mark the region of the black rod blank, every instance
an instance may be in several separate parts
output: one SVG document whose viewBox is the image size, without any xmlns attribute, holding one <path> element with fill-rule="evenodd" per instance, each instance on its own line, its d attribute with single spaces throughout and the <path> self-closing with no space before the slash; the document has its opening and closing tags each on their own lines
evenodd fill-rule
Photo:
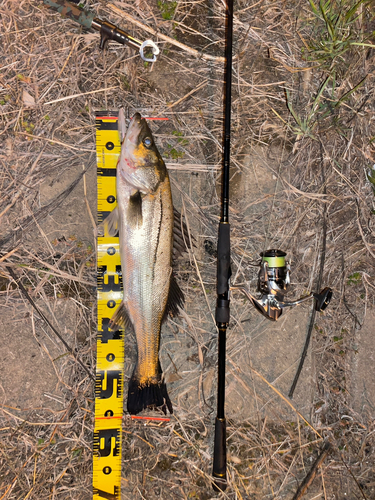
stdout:
<svg viewBox="0 0 375 500">
<path fill-rule="evenodd" d="M 224 86 L 225 84 L 224 113 L 224 133 L 223 156 L 222 198 L 222 211 L 221 222 L 225 223 L 229 223 L 229 185 L 230 163 L 230 144 L 231 122 L 231 92 L 232 70 L 232 50 L 233 28 L 233 0 L 227 0 L 226 23 L 226 36 L 225 59 L 226 61 Z"/>
</svg>

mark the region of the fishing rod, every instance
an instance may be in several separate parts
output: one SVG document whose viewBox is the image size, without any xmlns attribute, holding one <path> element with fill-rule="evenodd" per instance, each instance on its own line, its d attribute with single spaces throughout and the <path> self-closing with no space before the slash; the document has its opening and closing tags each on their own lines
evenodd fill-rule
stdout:
<svg viewBox="0 0 375 500">
<path fill-rule="evenodd" d="M 94 12 L 81 8 L 78 4 L 80 0 L 71 0 L 76 3 L 69 2 L 65 0 L 43 0 L 44 4 L 50 8 L 60 13 L 62 16 L 67 17 L 78 23 L 85 28 L 89 29 L 93 29 L 100 32 L 100 49 L 104 49 L 110 40 L 115 41 L 123 45 L 129 45 L 135 48 L 139 49 L 140 55 L 143 60 L 149 62 L 156 62 L 156 57 L 160 51 L 156 44 L 152 40 L 140 41 L 108 21 L 97 18 Z M 145 50 L 150 51 L 151 48 L 152 57 L 145 55 Z"/>
<path fill-rule="evenodd" d="M 218 332 L 218 382 L 217 413 L 215 423 L 213 463 L 213 487 L 215 491 L 223 491 L 227 488 L 226 469 L 226 434 L 225 401 L 226 338 L 226 332 L 229 324 L 230 314 L 230 291 L 240 291 L 248 298 L 257 311 L 270 320 L 277 321 L 285 309 L 312 299 L 315 301 L 315 310 L 324 311 L 332 299 L 332 289 L 328 287 L 324 288 L 318 293 L 312 293 L 293 301 L 286 301 L 285 297 L 290 285 L 290 264 L 286 262 L 286 253 L 280 250 L 272 249 L 262 252 L 258 279 L 258 290 L 262 297 L 256 298 L 246 286 L 230 286 L 231 269 L 230 262 L 229 188 L 230 156 L 231 98 L 233 22 L 233 0 L 226 0 L 226 31 L 224 93 L 224 131 L 223 154 L 222 183 L 221 216 L 219 226 L 217 256 L 217 302 L 215 316 Z"/>
<path fill-rule="evenodd" d="M 233 18 L 233 0 L 226 0 L 226 35 L 225 58 L 224 95 L 224 130 L 223 153 L 222 186 L 221 215 L 219 226 L 217 256 L 217 302 L 215 316 L 218 332 L 218 382 L 217 413 L 215 423 L 214 450 L 213 459 L 213 470 L 212 474 L 214 479 L 213 487 L 215 491 L 223 491 L 227 488 L 226 471 L 226 430 L 225 407 L 225 380 L 226 358 L 226 333 L 230 317 L 229 282 L 231 274 L 230 261 L 230 235 L 229 212 L 229 185 L 230 161 L 231 100 L 232 60 Z"/>
</svg>

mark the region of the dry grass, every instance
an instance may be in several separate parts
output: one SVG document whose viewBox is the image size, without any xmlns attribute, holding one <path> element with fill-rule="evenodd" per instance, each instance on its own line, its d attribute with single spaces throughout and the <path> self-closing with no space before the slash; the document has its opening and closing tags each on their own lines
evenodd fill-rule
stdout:
<svg viewBox="0 0 375 500">
<path fill-rule="evenodd" d="M 90 371 L 95 371 L 95 244 L 91 211 L 95 218 L 95 110 L 127 108 L 130 116 L 137 110 L 148 116 L 167 116 L 170 121 L 152 123 L 157 143 L 170 166 L 175 204 L 184 211 L 197 243 L 194 254 L 178 262 L 175 269 L 186 297 L 186 313 L 166 325 L 161 356 L 175 410 L 173 420 L 164 426 L 124 423 L 122 499 L 207 499 L 215 497 L 210 481 L 215 400 L 216 331 L 212 317 L 215 299 L 215 246 L 219 213 L 223 66 L 219 60 L 204 60 L 161 40 L 162 54 L 155 65 L 145 67 L 133 50 L 113 45 L 104 54 L 98 50 L 98 36 L 51 12 L 40 2 L 4 0 L 0 6 L 2 57 L 0 73 L 1 150 L 0 209 L 1 224 L 0 301 L 4 317 L 18 335 L 17 325 L 27 322 L 26 334 L 33 338 L 58 387 L 54 405 L 21 404 L 25 389 L 17 386 L 1 396 L 0 499 L 90 499 L 93 419 L 93 382 L 31 309 L 8 274 L 11 266 L 35 301 L 40 304 Z M 323 211 L 327 213 L 327 243 L 323 281 L 334 288 L 335 297 L 326 314 L 317 318 L 311 347 L 311 408 L 302 410 L 310 428 L 262 378 L 277 387 L 271 372 L 255 370 L 253 344 L 257 328 L 268 328 L 240 297 L 234 296 L 228 342 L 228 391 L 252 406 L 251 415 L 228 405 L 228 489 L 222 499 L 291 499 L 317 456 L 326 437 L 334 449 L 321 468 L 305 499 L 368 498 L 375 497 L 373 407 L 355 408 L 351 382 L 358 330 L 374 303 L 374 193 L 365 173 L 375 162 L 373 112 L 375 49 L 356 46 L 337 62 L 336 80 L 328 85 L 317 102 L 315 97 L 329 73 L 305 52 L 319 34 L 308 2 L 238 2 L 235 6 L 234 36 L 231 209 L 233 278 L 255 286 L 259 251 L 272 247 L 283 248 L 292 259 L 295 296 L 315 289 L 321 256 Z M 202 52 L 220 58 L 224 45 L 224 8 L 222 2 L 176 2 L 173 21 L 164 19 L 158 2 L 135 1 L 130 3 L 114 2 L 115 6 L 156 30 Z M 91 3 L 99 15 L 121 25 L 140 40 L 149 35 L 120 17 L 105 1 Z M 74 308 L 75 327 L 69 330 L 55 314 L 54 304 L 60 300 Z M 374 20 L 365 4 L 355 26 L 362 32 L 372 32 Z M 126 372 L 129 376 L 135 351 L 130 337 L 126 355 Z M 286 105 L 286 90 L 289 107 L 301 120 L 314 110 L 304 132 Z M 11 369 L 22 374 L 21 353 Z M 4 336 L 1 350 L 5 359 L 8 342 Z"/>
</svg>

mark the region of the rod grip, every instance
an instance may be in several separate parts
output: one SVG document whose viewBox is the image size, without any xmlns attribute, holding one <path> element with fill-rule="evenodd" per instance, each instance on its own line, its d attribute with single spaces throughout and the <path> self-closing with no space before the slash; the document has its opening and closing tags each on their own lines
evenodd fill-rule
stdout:
<svg viewBox="0 0 375 500">
<path fill-rule="evenodd" d="M 217 250 L 218 254 L 217 261 L 217 291 L 218 295 L 227 294 L 229 291 L 229 279 L 231 275 L 230 260 L 230 226 L 228 223 L 224 223 L 220 222 L 219 227 L 218 242 L 218 246 Z"/>
<path fill-rule="evenodd" d="M 216 417 L 215 426 L 214 448 L 213 463 L 213 474 L 214 482 L 213 487 L 215 491 L 223 491 L 227 488 L 226 471 L 226 422 L 225 418 L 220 418 Z"/>
</svg>

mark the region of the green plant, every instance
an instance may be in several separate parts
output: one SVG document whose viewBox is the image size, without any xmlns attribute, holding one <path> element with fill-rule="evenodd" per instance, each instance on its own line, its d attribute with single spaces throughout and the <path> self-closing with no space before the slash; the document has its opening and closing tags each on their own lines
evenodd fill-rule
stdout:
<svg viewBox="0 0 375 500">
<path fill-rule="evenodd" d="M 16 78 L 21 81 L 26 83 L 30 83 L 31 82 L 30 78 L 29 78 L 24 75 L 20 73 L 16 75 Z"/>
<path fill-rule="evenodd" d="M 21 124 L 25 131 L 28 133 L 32 134 L 35 127 L 36 126 L 32 123 L 26 120 L 23 120 Z"/>
<path fill-rule="evenodd" d="M 164 151 L 164 156 L 167 158 L 171 158 L 175 160 L 176 160 L 183 157 L 185 153 L 172 147 L 170 144 L 167 145 L 168 149 L 167 151 Z"/>
<path fill-rule="evenodd" d="M 330 80 L 330 75 L 324 80 L 312 104 L 310 109 L 304 117 L 303 117 L 294 109 L 289 91 L 285 89 L 286 104 L 295 122 L 293 125 L 286 122 L 273 108 L 272 110 L 288 127 L 293 133 L 297 135 L 297 139 L 304 137 L 316 138 L 313 132 L 317 124 L 317 117 L 322 108 L 322 95 Z"/>
<path fill-rule="evenodd" d="M 361 283 L 361 274 L 360 272 L 356 272 L 352 274 L 348 277 L 347 284 L 350 285 L 356 285 Z"/>
<path fill-rule="evenodd" d="M 183 132 L 175 130 L 172 133 L 173 135 L 177 137 L 178 144 L 179 142 L 183 147 L 188 145 L 189 143 L 189 141 L 187 139 L 183 138 Z"/>
<path fill-rule="evenodd" d="M 309 0 L 312 12 L 318 21 L 315 28 L 306 58 L 309 60 L 318 62 L 323 69 L 331 70 L 344 61 L 344 55 L 351 49 L 356 46 L 367 46 L 372 44 L 366 44 L 367 37 L 371 35 L 363 32 L 359 23 L 362 15 L 361 8 L 372 3 L 368 0 L 360 0 L 356 2 L 352 0 L 331 0 L 321 1 L 316 5 L 313 0 Z"/>
<path fill-rule="evenodd" d="M 335 126 L 340 135 L 345 136 L 346 130 L 342 123 L 338 110 L 359 88 L 365 81 L 366 77 L 362 78 L 358 83 L 347 91 L 338 95 L 338 88 L 337 79 L 343 76 L 343 71 L 349 62 L 349 50 L 361 47 L 375 47 L 372 43 L 367 43 L 367 38 L 371 37 L 373 33 L 364 33 L 361 23 L 366 14 L 372 12 L 366 7 L 371 5 L 371 0 L 320 0 L 317 5 L 313 0 L 309 0 L 310 6 L 316 22 L 313 27 L 310 42 L 306 44 L 305 58 L 318 63 L 320 68 L 325 70 L 325 76 L 313 101 L 303 117 L 293 106 L 289 92 L 285 90 L 287 106 L 295 122 L 291 124 L 283 120 L 290 130 L 297 135 L 297 140 L 306 137 L 316 139 L 314 131 L 319 121 L 321 122 L 328 117 L 332 117 L 329 126 Z M 282 119 L 275 110 L 277 116 Z"/>
<path fill-rule="evenodd" d="M 167 148 L 163 153 L 163 155 L 167 158 L 171 158 L 174 160 L 176 160 L 183 157 L 185 153 L 181 150 L 177 149 L 172 145 L 171 144 L 167 144 Z M 183 132 L 175 130 L 173 132 L 172 130 L 172 135 L 176 136 L 178 144 L 182 146 L 183 147 L 187 146 L 190 142 L 185 138 L 183 136 Z"/>
<path fill-rule="evenodd" d="M 373 189 L 375 195 L 375 166 L 374 164 L 367 174 L 367 178 L 368 180 L 371 184 L 372 189 Z"/>
<path fill-rule="evenodd" d="M 338 96 L 338 90 L 337 79 L 346 64 L 344 56 L 350 49 L 362 46 L 374 46 L 365 42 L 367 36 L 371 35 L 363 32 L 360 23 L 366 7 L 371 2 L 367 0 L 321 0 L 317 5 L 313 0 L 309 0 L 310 6 L 316 20 L 308 47 L 306 58 L 312 61 L 318 62 L 320 67 L 327 72 L 310 107 L 302 117 L 294 107 L 289 93 L 286 89 L 286 100 L 287 106 L 294 120 L 293 125 L 284 121 L 292 132 L 297 135 L 297 139 L 304 137 L 316 139 L 314 131 L 319 121 L 321 122 L 328 117 L 332 117 L 330 125 L 337 127 L 340 134 L 345 135 L 345 129 L 340 122 L 338 110 L 358 89 L 364 82 L 366 77 L 361 79 L 355 86 Z"/>
<path fill-rule="evenodd" d="M 130 90 L 131 88 L 130 82 L 129 81 L 127 77 L 127 76 L 122 74 L 121 76 L 120 74 L 120 80 L 123 86 L 126 90 Z"/>
<path fill-rule="evenodd" d="M 337 112 L 338 108 L 364 83 L 366 77 L 362 79 L 359 83 L 339 97 L 336 97 L 336 71 L 332 70 L 330 74 L 325 79 L 321 85 L 315 98 L 309 110 L 303 118 L 293 107 L 291 97 L 287 89 L 285 91 L 287 106 L 295 122 L 293 125 L 287 124 L 290 130 L 297 135 L 297 138 L 308 137 L 315 140 L 314 130 L 319 120 L 323 120 L 329 116 L 332 116 L 332 124 L 341 128 Z M 328 92 L 328 84 L 332 86 Z M 281 118 L 275 111 L 274 112 Z"/>
<path fill-rule="evenodd" d="M 11 98 L 12 97 L 8 94 L 6 95 L 5 95 L 3 99 L 1 99 L 0 103 L 1 105 L 5 105 Z"/>
<path fill-rule="evenodd" d="M 286 94 L 287 106 L 295 121 L 295 125 L 289 125 L 289 128 L 299 137 L 304 137 L 306 136 L 316 140 L 316 138 L 313 133 L 315 127 L 317 123 L 317 116 L 323 93 L 331 77 L 327 77 L 321 86 L 319 91 L 313 102 L 309 112 L 307 113 L 305 117 L 302 117 L 296 112 L 291 103 L 291 99 L 288 90 L 286 90 Z"/>
<path fill-rule="evenodd" d="M 162 18 L 166 20 L 171 20 L 174 16 L 177 5 L 177 1 L 170 1 L 158 0 L 157 4 L 159 9 L 161 12 Z"/>
</svg>

